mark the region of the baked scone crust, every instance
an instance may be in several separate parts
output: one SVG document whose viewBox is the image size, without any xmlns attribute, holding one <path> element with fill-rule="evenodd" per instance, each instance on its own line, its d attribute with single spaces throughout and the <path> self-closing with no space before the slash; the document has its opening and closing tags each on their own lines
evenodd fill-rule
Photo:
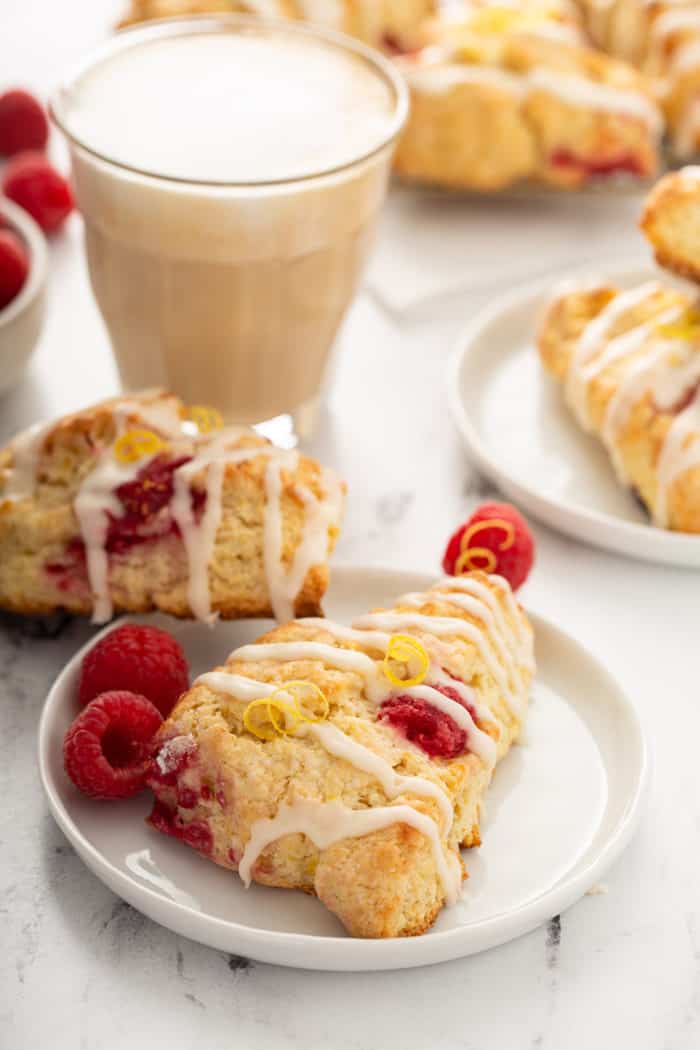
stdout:
<svg viewBox="0 0 700 1050">
<path fill-rule="evenodd" d="M 407 177 L 459 188 L 486 190 L 500 189 L 524 178 L 562 187 L 577 187 L 596 177 L 621 170 L 648 177 L 657 170 L 661 116 L 645 80 L 631 67 L 566 38 L 560 39 L 531 30 L 471 31 L 468 24 L 460 32 L 451 21 L 441 32 L 437 21 L 424 50 L 397 60 L 411 87 L 412 113 L 397 148 L 396 171 Z"/>
<path fill-rule="evenodd" d="M 220 500 L 220 518 L 199 586 L 208 590 L 208 615 L 235 618 L 274 615 L 268 567 L 265 563 L 265 525 L 269 512 L 266 481 L 268 466 L 279 458 L 280 582 L 293 563 L 314 515 L 318 516 L 316 554 L 290 600 L 288 616 L 317 613 L 328 582 L 327 558 L 338 534 L 343 487 L 313 459 L 281 452 L 253 432 L 242 428 L 183 438 L 176 430 L 184 405 L 175 397 L 156 391 L 107 401 L 64 418 L 40 430 L 33 440 L 31 479 L 23 476 L 21 439 L 0 451 L 0 607 L 24 614 L 45 614 L 59 608 L 85 615 L 97 613 L 94 580 L 89 576 L 89 546 L 76 510 L 78 497 L 99 465 L 106 466 L 113 456 L 118 433 L 144 427 L 165 441 L 164 464 L 205 456 L 201 466 L 188 479 L 189 497 L 201 510 L 218 496 L 207 488 L 212 466 L 206 462 L 206 451 L 215 440 L 224 444 L 216 459 L 224 462 Z M 140 493 L 104 512 L 114 524 L 114 542 L 104 541 L 108 559 L 107 593 L 103 603 L 110 611 L 146 612 L 155 609 L 181 618 L 199 614 L 192 608 L 193 562 L 188 556 L 174 510 L 172 493 L 152 514 L 131 505 Z M 125 536 L 120 528 L 121 514 L 137 514 L 134 530 Z M 173 486 L 167 470 L 156 482 Z M 192 543 L 196 546 L 200 526 L 192 524 Z M 145 499 L 154 482 L 146 475 Z M 20 474 L 23 491 L 12 492 Z"/>
<path fill-rule="evenodd" d="M 385 807 L 410 807 L 438 827 L 440 844 L 460 883 L 459 847 L 479 845 L 481 804 L 496 760 L 504 756 L 521 731 L 533 668 L 531 628 L 504 580 L 473 572 L 463 580 L 445 579 L 428 592 L 399 599 L 388 618 L 421 642 L 440 669 L 440 681 L 472 691 L 478 700 L 474 714 L 474 735 L 494 751 L 477 751 L 468 734 L 466 751 L 453 758 L 432 758 L 377 715 L 381 709 L 362 672 L 337 667 L 334 653 L 364 655 L 380 680 L 385 647 L 374 632 L 387 630 L 382 611 L 359 620 L 349 635 L 335 625 L 319 620 L 286 624 L 236 653 L 213 675 L 204 675 L 180 701 L 159 733 L 152 786 L 158 798 L 150 821 L 158 829 L 183 840 L 225 868 L 247 870 L 257 883 L 315 893 L 355 937 L 415 936 L 429 928 L 448 897 L 429 837 Z M 269 687 L 300 680 L 318 685 L 329 701 L 330 714 L 321 726 L 382 760 L 389 776 L 421 777 L 453 812 L 449 828 L 438 798 L 412 790 L 413 781 L 405 781 L 400 792 L 390 794 L 374 773 L 327 749 L 311 733 L 260 740 L 244 727 L 245 701 L 225 690 L 229 681 L 234 694 L 242 681 L 254 694 L 257 681 Z M 387 825 L 360 837 L 345 837 L 318 847 L 306 833 L 286 833 L 246 859 L 254 829 L 277 819 L 289 807 L 319 806 L 321 814 L 329 806 L 364 814 L 376 808 L 389 817 Z M 293 643 L 293 647 L 253 660 L 257 645 Z M 294 649 L 297 643 L 319 643 L 326 649 L 315 655 Z M 411 691 L 388 685 L 388 696 Z"/>
<path fill-rule="evenodd" d="M 544 313 L 538 333 L 538 347 L 543 366 L 564 386 L 566 399 L 581 426 L 603 440 L 622 483 L 632 488 L 646 506 L 657 526 L 700 534 L 700 331 L 695 324 L 695 299 L 668 285 L 651 282 L 625 292 L 613 285 L 586 285 L 554 297 Z"/>
<path fill-rule="evenodd" d="M 654 250 L 655 256 L 660 265 L 681 276 L 700 282 L 700 167 L 688 167 L 662 177 L 647 197 L 641 219 L 641 227 Z"/>
</svg>

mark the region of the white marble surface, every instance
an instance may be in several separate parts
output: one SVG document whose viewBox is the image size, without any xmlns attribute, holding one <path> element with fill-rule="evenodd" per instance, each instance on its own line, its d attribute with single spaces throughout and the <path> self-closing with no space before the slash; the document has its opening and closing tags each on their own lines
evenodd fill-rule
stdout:
<svg viewBox="0 0 700 1050">
<path fill-rule="evenodd" d="M 38 626 L 5 616 L 0 622 L 0 907 L 2 911 L 0 966 L 0 1047 L 103 1050 L 221 1048 L 372 1050 L 393 1044 L 404 1050 L 593 1050 L 616 1047 L 644 1050 L 691 1050 L 700 1044 L 700 793 L 698 789 L 700 575 L 627 561 L 576 544 L 537 526 L 538 566 L 524 596 L 532 607 L 566 628 L 605 660 L 638 704 L 655 751 L 655 774 L 647 819 L 633 844 L 606 880 L 608 894 L 588 897 L 545 928 L 486 955 L 427 969 L 384 975 L 324 975 L 287 971 L 232 958 L 178 938 L 121 903 L 85 869 L 52 822 L 37 782 L 34 736 L 42 699 L 64 661 L 91 632 L 85 624 L 60 619 Z M 347 478 L 350 488 L 349 515 L 338 555 L 343 560 L 426 569 L 436 566 L 447 532 L 489 490 L 468 466 L 446 411 L 443 385 L 446 359 L 460 324 L 505 284 L 601 254 L 609 259 L 642 251 L 633 223 L 639 201 L 497 204 L 440 202 L 401 193 L 391 202 L 369 287 L 352 310 L 338 350 L 335 382 L 313 449 Z M 115 389 L 115 377 L 102 328 L 88 294 L 77 221 L 53 244 L 50 318 L 39 352 L 24 383 L 0 403 L 0 440 L 32 419 L 79 406 Z M 24 0 L 0 9 L 0 79 L 48 91 L 63 67 L 105 33 L 115 5 L 98 2 Z"/>
</svg>

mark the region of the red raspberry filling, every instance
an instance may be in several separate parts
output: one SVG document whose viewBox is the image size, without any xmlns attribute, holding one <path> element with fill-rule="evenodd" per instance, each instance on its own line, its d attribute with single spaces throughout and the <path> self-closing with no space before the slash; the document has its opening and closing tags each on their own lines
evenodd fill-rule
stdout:
<svg viewBox="0 0 700 1050">
<path fill-rule="evenodd" d="M 628 173 L 639 176 L 647 174 L 646 170 L 638 157 L 632 154 L 620 154 L 613 157 L 589 158 L 581 157 L 567 149 L 557 149 L 550 155 L 549 162 L 553 167 L 573 169 L 589 176 L 604 176 L 619 173 Z"/>
<path fill-rule="evenodd" d="M 65 771 L 78 789 L 91 797 L 105 799 L 117 799 L 131 797 L 144 787 L 151 763 L 151 742 L 162 721 L 159 711 L 143 696 L 125 691 L 110 691 L 98 696 L 79 714 L 65 735 L 63 749 Z"/>
<path fill-rule="evenodd" d="M 109 553 L 125 553 L 136 544 L 162 538 L 170 534 L 179 535 L 179 530 L 172 518 L 169 509 L 174 490 L 174 471 L 192 458 L 187 456 L 168 461 L 165 456 L 159 456 L 142 469 L 133 481 L 127 482 L 115 489 L 117 497 L 124 508 L 124 514 L 117 518 L 111 517 L 105 546 Z M 206 493 L 198 490 L 191 490 L 192 507 L 196 520 L 200 517 L 206 501 Z"/>
<path fill-rule="evenodd" d="M 213 851 L 213 838 L 210 828 L 205 821 L 197 820 L 187 823 L 161 800 L 156 799 L 151 813 L 147 819 L 148 823 L 155 829 L 179 840 L 206 856 L 210 856 Z"/>
<path fill-rule="evenodd" d="M 695 383 L 689 387 L 677 401 L 672 405 L 663 409 L 656 405 L 657 410 L 668 413 L 673 415 L 677 415 L 684 411 L 696 398 L 700 392 L 700 383 Z"/>
<path fill-rule="evenodd" d="M 157 707 L 163 717 L 167 717 L 179 698 L 189 687 L 189 670 L 183 649 L 170 634 L 155 627 L 127 624 L 108 633 L 88 652 L 83 661 L 79 686 L 79 699 L 81 704 L 86 704 L 95 696 L 109 689 L 123 689 L 144 695 Z"/>
<path fill-rule="evenodd" d="M 438 757 L 452 759 L 463 753 L 467 746 L 467 732 L 449 716 L 425 700 L 401 694 L 390 698 L 382 704 L 379 715 L 379 720 L 389 723 L 405 735 L 407 739 L 422 749 L 431 757 Z M 467 710 L 474 716 L 473 712 L 457 691 L 448 686 L 440 686 L 432 687 Z"/>
</svg>

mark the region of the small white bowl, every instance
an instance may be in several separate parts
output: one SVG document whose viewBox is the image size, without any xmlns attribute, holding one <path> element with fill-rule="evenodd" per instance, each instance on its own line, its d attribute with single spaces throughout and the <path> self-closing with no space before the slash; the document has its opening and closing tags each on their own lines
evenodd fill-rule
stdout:
<svg viewBox="0 0 700 1050">
<path fill-rule="evenodd" d="M 19 381 L 37 343 L 44 320 L 48 259 L 46 240 L 39 226 L 26 211 L 0 194 L 0 216 L 7 227 L 19 235 L 26 245 L 29 256 L 29 272 L 23 286 L 15 298 L 0 311 L 0 394 L 4 393 Z"/>
</svg>

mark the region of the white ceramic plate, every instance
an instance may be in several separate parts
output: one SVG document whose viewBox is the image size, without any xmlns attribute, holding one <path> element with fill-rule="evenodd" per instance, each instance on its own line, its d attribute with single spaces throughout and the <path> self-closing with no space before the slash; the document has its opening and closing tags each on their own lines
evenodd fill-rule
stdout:
<svg viewBox="0 0 700 1050">
<path fill-rule="evenodd" d="M 469 452 L 481 470 L 523 508 L 547 524 L 585 542 L 637 558 L 669 564 L 700 567 L 700 536 L 676 533 L 654 527 L 631 493 L 618 483 L 603 444 L 580 429 L 564 403 L 560 386 L 543 372 L 534 343 L 537 320 L 557 281 L 550 278 L 499 299 L 476 317 L 460 340 L 449 370 L 449 396 L 453 414 Z M 637 266 L 595 274 L 588 270 L 573 276 L 610 279 L 625 288 L 660 275 L 660 271 Z"/>
<path fill-rule="evenodd" d="M 470 874 L 462 903 L 443 911 L 434 927 L 421 937 L 389 940 L 352 940 L 319 902 L 300 893 L 254 886 L 246 892 L 236 875 L 215 866 L 186 847 L 148 828 L 144 822 L 150 803 L 148 793 L 124 803 L 95 802 L 78 794 L 62 769 L 62 738 L 77 709 L 75 697 L 82 650 L 65 667 L 48 696 L 39 727 L 39 760 L 42 782 L 54 817 L 88 867 L 118 895 L 156 921 L 178 933 L 219 949 L 271 963 L 321 970 L 375 970 L 412 967 L 477 953 L 523 934 L 575 902 L 594 884 L 627 844 L 639 819 L 648 767 L 647 749 L 634 708 L 607 673 L 581 646 L 539 617 L 534 617 L 539 672 L 525 741 L 511 752 L 496 772 L 483 821 L 484 846 L 464 853 Z M 412 573 L 335 567 L 325 610 L 333 619 L 345 621 L 408 590 L 424 589 L 434 578 Z M 222 661 L 233 647 L 258 635 L 265 626 L 259 622 L 221 623 L 211 629 L 195 624 L 182 624 L 157 617 L 185 646 L 194 675 Z"/>
</svg>

